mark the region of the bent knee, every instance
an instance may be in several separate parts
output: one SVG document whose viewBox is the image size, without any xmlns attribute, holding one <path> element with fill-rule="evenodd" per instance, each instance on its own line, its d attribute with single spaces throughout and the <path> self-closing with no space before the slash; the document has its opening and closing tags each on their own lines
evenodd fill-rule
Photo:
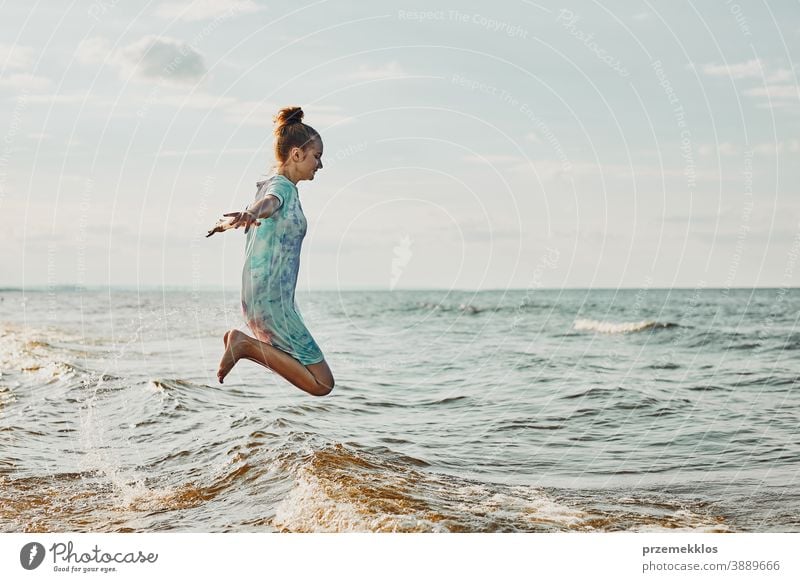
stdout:
<svg viewBox="0 0 800 582">
<path fill-rule="evenodd" d="M 325 396 L 331 393 L 333 389 L 335 384 L 332 378 L 329 382 L 322 382 L 318 380 L 314 389 L 313 394 L 316 396 Z"/>
</svg>

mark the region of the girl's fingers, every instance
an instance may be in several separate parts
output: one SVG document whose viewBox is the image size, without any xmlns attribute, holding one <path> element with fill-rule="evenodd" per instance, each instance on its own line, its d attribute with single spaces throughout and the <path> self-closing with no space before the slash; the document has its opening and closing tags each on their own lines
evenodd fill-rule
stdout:
<svg viewBox="0 0 800 582">
<path fill-rule="evenodd" d="M 223 214 L 224 217 L 235 217 L 228 222 L 228 228 L 239 229 L 237 228 L 245 227 L 245 233 L 247 233 L 252 226 L 260 226 L 262 223 L 250 215 L 240 212 L 232 212 Z M 211 230 L 207 236 L 209 236 L 215 232 L 221 232 L 224 230 L 221 226 Z"/>
<path fill-rule="evenodd" d="M 245 230 L 245 233 L 249 232 L 249 229 L 254 226 L 256 227 L 260 226 L 260 222 L 256 220 L 248 220 L 247 222 L 247 226 Z"/>
</svg>

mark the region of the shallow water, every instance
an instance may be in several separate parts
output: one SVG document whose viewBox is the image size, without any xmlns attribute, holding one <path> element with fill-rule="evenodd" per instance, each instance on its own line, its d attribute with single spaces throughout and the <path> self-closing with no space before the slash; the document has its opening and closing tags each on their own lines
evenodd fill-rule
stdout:
<svg viewBox="0 0 800 582">
<path fill-rule="evenodd" d="M 225 329 L 242 326 L 237 292 L 84 290 L 0 291 L 0 531 L 647 531 L 671 529 L 702 531 L 800 531 L 800 389 L 800 290 L 653 290 L 316 292 L 297 296 L 301 310 L 332 368 L 338 385 L 329 397 L 312 398 L 254 362 L 241 361 L 222 386 L 214 379 Z"/>
</svg>

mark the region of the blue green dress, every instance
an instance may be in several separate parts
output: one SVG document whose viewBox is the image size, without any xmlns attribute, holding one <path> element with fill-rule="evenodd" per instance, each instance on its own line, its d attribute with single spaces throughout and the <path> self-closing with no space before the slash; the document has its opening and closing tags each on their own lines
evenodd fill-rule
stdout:
<svg viewBox="0 0 800 582">
<path fill-rule="evenodd" d="M 242 277 L 242 308 L 246 323 L 256 338 L 286 352 L 304 365 L 321 362 L 324 357 L 319 347 L 306 327 L 295 302 L 295 291 L 298 275 L 302 243 L 307 230 L 307 222 L 302 209 L 296 185 L 283 175 L 277 174 L 257 184 L 256 201 L 273 194 L 281 203 L 271 217 L 260 220 L 260 226 L 251 228 L 246 237 L 246 254 Z"/>
</svg>

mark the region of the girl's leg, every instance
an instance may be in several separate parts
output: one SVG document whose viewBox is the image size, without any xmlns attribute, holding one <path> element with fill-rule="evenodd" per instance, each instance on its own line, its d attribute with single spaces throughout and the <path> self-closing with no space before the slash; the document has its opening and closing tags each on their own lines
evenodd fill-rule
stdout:
<svg viewBox="0 0 800 582">
<path fill-rule="evenodd" d="M 334 386 L 334 379 L 326 361 L 305 366 L 288 354 L 267 343 L 262 342 L 245 334 L 238 330 L 234 329 L 227 332 L 224 337 L 225 350 L 217 373 L 220 384 L 238 361 L 243 358 L 251 360 L 264 366 L 274 371 L 293 384 L 312 395 L 323 396 L 330 393 Z"/>
</svg>

